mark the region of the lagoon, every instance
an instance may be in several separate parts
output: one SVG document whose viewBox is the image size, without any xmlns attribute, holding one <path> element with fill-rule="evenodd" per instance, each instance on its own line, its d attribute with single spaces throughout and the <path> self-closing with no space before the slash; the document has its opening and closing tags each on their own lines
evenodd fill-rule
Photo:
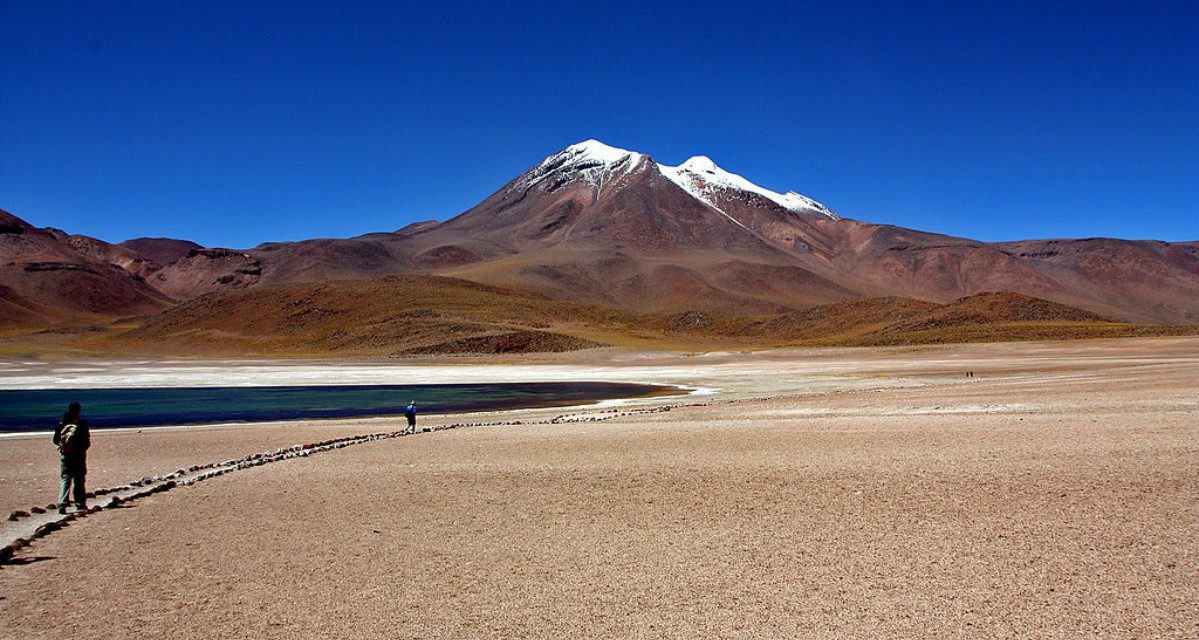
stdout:
<svg viewBox="0 0 1199 640">
<path fill-rule="evenodd" d="M 49 389 L 0 391 L 0 431 L 51 431 L 72 400 L 83 404 L 83 414 L 92 428 L 145 427 L 213 423 L 345 418 L 400 415 L 409 401 L 416 400 L 420 415 L 588 404 L 604 400 L 661 395 L 677 389 L 658 385 L 605 382 L 574 381 L 470 384 L 285 386 Z"/>
</svg>

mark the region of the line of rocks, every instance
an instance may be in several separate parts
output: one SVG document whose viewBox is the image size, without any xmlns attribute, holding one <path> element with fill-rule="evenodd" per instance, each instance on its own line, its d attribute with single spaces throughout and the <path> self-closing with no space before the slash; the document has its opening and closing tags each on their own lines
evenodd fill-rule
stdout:
<svg viewBox="0 0 1199 640">
<path fill-rule="evenodd" d="M 0 563 L 7 563 L 19 550 L 81 518 L 152 495 L 187 486 L 229 473 L 270 463 L 308 456 L 353 445 L 409 435 L 405 430 L 393 431 L 331 439 L 309 444 L 298 444 L 268 452 L 255 453 L 239 459 L 231 459 L 181 468 L 170 474 L 144 476 L 121 486 L 97 489 L 86 494 L 89 502 L 105 496 L 111 496 L 102 504 L 95 504 L 84 510 L 61 514 L 57 513 L 58 504 L 49 504 L 44 507 L 36 506 L 26 510 L 16 510 L 10 513 L 5 524 L 18 533 L 0 549 Z M 532 424 L 556 424 L 605 421 L 616 418 L 671 411 L 672 404 L 643 409 L 609 410 L 576 414 L 562 414 L 549 419 L 529 421 L 468 422 L 422 427 L 420 433 L 459 428 Z"/>
<path fill-rule="evenodd" d="M 551 424 L 557 424 L 587 422 L 600 422 L 617 418 L 656 413 L 667 412 L 672 409 L 672 405 L 664 405 L 645 409 L 628 409 L 624 410 L 614 409 L 603 411 L 588 412 L 572 414 L 562 414 L 543 422 Z"/>
<path fill-rule="evenodd" d="M 149 496 L 183 486 L 187 486 L 235 471 L 279 461 L 302 457 L 347 446 L 407 435 L 404 430 L 333 439 L 305 445 L 300 444 L 267 452 L 252 454 L 243 458 L 190 466 L 165 475 L 152 475 L 133 480 L 122 486 L 100 489 L 86 493 L 89 500 L 110 496 L 103 504 L 94 504 L 85 510 L 62 514 L 57 513 L 58 504 L 13 511 L 7 518 L 7 523 L 12 523 L 18 534 L 0 549 L 0 562 L 8 562 L 15 553 L 33 542 L 65 527 L 75 520 Z M 442 427 L 424 427 L 423 432 L 463 426 L 459 423 Z"/>
</svg>

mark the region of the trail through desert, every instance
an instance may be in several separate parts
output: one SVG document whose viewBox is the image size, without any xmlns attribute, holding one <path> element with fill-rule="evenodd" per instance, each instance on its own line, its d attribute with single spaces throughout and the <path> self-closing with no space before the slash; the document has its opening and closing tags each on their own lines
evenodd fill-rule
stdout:
<svg viewBox="0 0 1199 640">
<path fill-rule="evenodd" d="M 881 637 L 1194 638 L 1199 602 L 1199 338 L 1158 339 L 675 356 L 594 353 L 536 365 L 428 367 L 428 377 L 567 375 L 710 388 L 712 395 L 646 400 L 619 408 L 552 409 L 477 416 L 422 416 L 422 425 L 520 420 L 525 424 L 461 428 L 370 442 L 242 470 L 93 514 L 26 547 L 0 569 L 0 636 L 15 638 L 552 638 L 812 638 Z M 139 476 L 306 442 L 398 429 L 400 419 L 96 432 L 89 481 L 92 487 L 114 486 Z M 46 437 L 0 437 L 0 493 L 5 511 L 54 500 L 57 461 Z M 63 366 L 9 364 L 0 383 L 11 388 L 64 377 Z M 220 365 L 171 365 L 177 380 L 223 375 Z M 126 366 L 81 366 L 72 381 L 110 378 Z M 281 365 L 255 374 L 286 376 L 312 367 Z M 669 404 L 671 411 L 631 412 Z"/>
</svg>

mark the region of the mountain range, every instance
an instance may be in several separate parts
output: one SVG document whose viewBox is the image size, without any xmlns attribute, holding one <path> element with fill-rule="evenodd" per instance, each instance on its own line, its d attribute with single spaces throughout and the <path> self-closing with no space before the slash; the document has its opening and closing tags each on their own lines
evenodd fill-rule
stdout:
<svg viewBox="0 0 1199 640">
<path fill-rule="evenodd" d="M 894 297 L 941 304 L 982 293 L 1008 291 L 1130 323 L 1199 324 L 1199 243 L 1099 238 L 984 242 L 850 219 L 803 195 L 768 191 L 698 155 L 677 166 L 662 165 L 646 155 L 587 140 L 549 156 L 470 209 L 448 220 L 414 223 L 396 231 L 347 238 L 268 243 L 249 249 L 208 248 L 182 239 L 141 238 L 116 244 L 34 225 L 0 210 L 0 326 L 28 327 L 67 322 L 103 322 L 158 313 L 202 296 L 299 283 L 332 283 L 401 275 L 447 277 L 555 300 L 650 314 L 797 314 L 814 307 L 865 298 Z"/>
</svg>

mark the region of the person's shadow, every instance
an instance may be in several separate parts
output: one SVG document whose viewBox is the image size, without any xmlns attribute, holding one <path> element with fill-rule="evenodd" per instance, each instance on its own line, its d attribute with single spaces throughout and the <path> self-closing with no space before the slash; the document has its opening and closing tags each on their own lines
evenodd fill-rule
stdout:
<svg viewBox="0 0 1199 640">
<path fill-rule="evenodd" d="M 52 556 L 31 556 L 33 557 L 12 558 L 2 563 L 5 565 L 26 565 L 44 561 L 55 560 L 58 558 Z"/>
</svg>

